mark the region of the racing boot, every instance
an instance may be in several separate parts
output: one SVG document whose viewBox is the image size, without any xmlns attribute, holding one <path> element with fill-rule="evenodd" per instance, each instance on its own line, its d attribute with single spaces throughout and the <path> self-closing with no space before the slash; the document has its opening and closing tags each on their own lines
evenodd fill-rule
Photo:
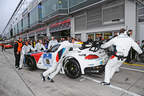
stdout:
<svg viewBox="0 0 144 96">
<path fill-rule="evenodd" d="M 101 83 L 103 86 L 108 85 L 110 85 L 110 83 L 105 82 L 101 82 Z"/>
<path fill-rule="evenodd" d="M 15 66 L 15 68 L 20 68 L 17 66 Z"/>
<path fill-rule="evenodd" d="M 50 82 L 54 83 L 54 80 L 48 77 L 47 78 Z"/>
<path fill-rule="evenodd" d="M 23 68 L 18 68 L 18 70 L 21 70 Z"/>
<path fill-rule="evenodd" d="M 41 72 L 41 77 L 42 81 L 45 81 L 45 78 Z"/>
</svg>

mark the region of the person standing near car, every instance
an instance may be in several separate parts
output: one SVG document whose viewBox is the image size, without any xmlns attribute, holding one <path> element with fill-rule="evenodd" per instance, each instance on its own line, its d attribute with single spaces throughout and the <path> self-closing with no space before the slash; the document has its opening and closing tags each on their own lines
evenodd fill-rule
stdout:
<svg viewBox="0 0 144 96">
<path fill-rule="evenodd" d="M 115 52 L 112 53 L 115 53 L 111 55 L 105 67 L 105 75 L 104 82 L 102 82 L 102 85 L 110 85 L 110 81 L 112 78 L 117 69 L 123 64 L 127 57 L 131 47 L 136 50 L 139 54 L 142 54 L 142 50 L 141 49 L 135 41 L 130 37 L 126 34 L 124 34 L 125 30 L 126 29 L 121 29 L 120 31 L 120 35 L 112 39 L 106 43 L 102 45 L 101 44 L 101 48 L 107 48 L 113 45 L 117 46 L 116 47 L 116 48 Z"/>
<path fill-rule="evenodd" d="M 27 41 L 26 41 L 22 48 L 20 60 L 20 63 L 19 70 L 22 69 L 22 66 L 25 60 L 25 59 L 24 55 L 31 51 L 32 51 L 36 50 L 30 45 L 29 46 L 29 42 Z"/>
<path fill-rule="evenodd" d="M 5 51 L 5 44 L 3 42 L 2 47 L 2 52 Z"/>
<path fill-rule="evenodd" d="M 45 46 L 43 45 L 42 40 L 38 40 L 38 42 L 35 46 L 35 50 L 39 52 L 42 50 L 46 50 Z"/>
<path fill-rule="evenodd" d="M 49 49 L 55 45 L 59 44 L 58 43 L 58 41 L 53 37 L 51 37 L 51 39 L 49 43 L 48 48 Z"/>
<path fill-rule="evenodd" d="M 86 44 L 92 44 L 93 42 L 93 38 L 92 40 L 91 36 L 88 36 L 88 38 L 86 42 L 83 42 L 82 47 L 82 49 L 85 49 L 86 48 Z"/>
<path fill-rule="evenodd" d="M 93 43 L 93 39 L 90 37 L 92 36 L 88 36 L 88 38 L 86 42 L 87 44 L 92 43 Z"/>
<path fill-rule="evenodd" d="M 18 68 L 19 68 L 20 63 L 20 59 L 22 47 L 23 46 L 22 42 L 22 38 L 19 38 L 19 40 L 15 42 L 14 46 L 14 50 L 15 60 L 15 67 Z"/>
<path fill-rule="evenodd" d="M 49 41 L 48 37 L 47 39 L 46 37 L 45 44 L 45 48 L 48 49 Z"/>
</svg>

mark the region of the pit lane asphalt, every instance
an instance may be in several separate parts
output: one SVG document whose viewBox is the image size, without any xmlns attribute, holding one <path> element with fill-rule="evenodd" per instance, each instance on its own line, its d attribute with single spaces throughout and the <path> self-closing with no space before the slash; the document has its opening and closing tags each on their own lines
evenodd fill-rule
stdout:
<svg viewBox="0 0 144 96">
<path fill-rule="evenodd" d="M 73 80 L 68 78 L 64 75 L 60 74 L 55 77 L 57 78 L 54 78 L 55 82 L 56 83 L 51 83 L 47 81 L 46 82 L 42 82 L 40 78 L 40 73 L 44 72 L 42 71 L 44 70 L 30 71 L 26 68 L 24 68 L 21 70 L 15 70 L 14 65 L 14 58 L 12 50 L 10 49 L 11 50 L 6 50 L 8 51 L 3 53 L 6 54 L 0 53 L 0 60 L 1 58 L 0 67 L 0 85 L 2 85 L 5 87 L 1 88 L 0 86 L 0 95 L 2 92 L 3 96 L 50 96 L 132 96 L 132 95 L 116 89 L 104 86 L 102 86 L 96 82 L 93 81 L 96 80 L 102 81 L 104 76 L 105 75 L 97 75 L 85 76 L 89 78 L 86 78 L 82 77 L 78 79 Z M 112 85 L 114 85 L 123 89 L 125 89 L 131 92 L 144 96 L 144 73 L 140 72 L 132 71 L 124 69 L 121 69 L 121 71 L 115 75 L 111 82 L 112 82 Z M 122 67 L 127 68 L 131 68 L 132 66 L 123 65 Z M 142 69 L 142 68 L 140 69 L 141 71 Z M 15 75 L 15 76 L 13 75 L 14 73 Z M 137 68 L 138 69 L 139 71 L 139 68 Z M 6 83 L 9 82 L 11 83 Z M 9 94 L 11 95 L 6 95 Z"/>
</svg>

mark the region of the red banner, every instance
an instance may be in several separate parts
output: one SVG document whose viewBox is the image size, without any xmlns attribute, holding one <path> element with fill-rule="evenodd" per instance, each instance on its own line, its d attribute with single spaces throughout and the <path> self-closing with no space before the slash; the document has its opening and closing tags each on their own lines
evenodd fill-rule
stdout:
<svg viewBox="0 0 144 96">
<path fill-rule="evenodd" d="M 64 20 L 64 21 L 53 24 L 50 25 L 50 28 L 58 26 L 62 24 L 69 23 L 70 23 L 71 19 L 66 19 L 68 20 Z"/>
</svg>

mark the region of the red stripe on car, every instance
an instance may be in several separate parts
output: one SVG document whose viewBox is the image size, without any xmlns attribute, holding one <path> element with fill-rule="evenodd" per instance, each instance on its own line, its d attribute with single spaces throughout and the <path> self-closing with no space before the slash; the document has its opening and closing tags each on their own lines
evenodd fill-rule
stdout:
<svg viewBox="0 0 144 96">
<path fill-rule="evenodd" d="M 40 52 L 40 53 L 31 54 L 31 57 L 32 55 L 35 59 L 37 64 L 40 58 L 43 53 L 44 52 Z"/>
</svg>

